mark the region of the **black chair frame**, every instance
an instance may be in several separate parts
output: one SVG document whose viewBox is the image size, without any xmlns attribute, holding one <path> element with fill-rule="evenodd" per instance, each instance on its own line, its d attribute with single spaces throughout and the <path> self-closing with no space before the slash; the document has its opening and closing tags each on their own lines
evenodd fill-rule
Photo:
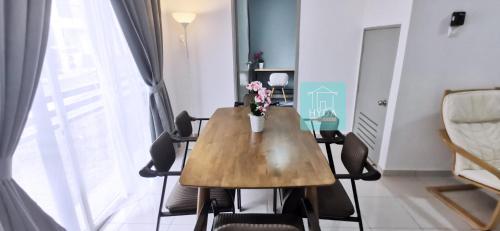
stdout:
<svg viewBox="0 0 500 231">
<path fill-rule="evenodd" d="M 317 143 L 321 143 L 325 144 L 325 146 L 330 167 L 331 168 L 333 173 L 336 174 L 335 169 L 331 148 L 331 144 L 343 145 L 345 139 L 345 135 L 340 132 L 339 130 L 333 131 L 333 137 L 326 138 L 322 137 L 318 137 L 318 136 L 315 129 L 314 122 L 315 121 L 321 122 L 321 119 L 306 119 L 308 118 L 302 120 L 307 121 L 309 121 L 311 125 L 312 131 L 313 134 L 317 142 Z"/>
<path fill-rule="evenodd" d="M 146 178 L 160 177 L 164 177 L 163 183 L 159 209 L 158 213 L 157 218 L 156 230 L 158 231 L 161 217 L 178 216 L 187 215 L 191 215 L 196 214 L 196 210 L 192 211 L 188 211 L 171 213 L 171 212 L 162 210 L 164 202 L 165 197 L 165 193 L 167 181 L 168 176 L 180 176 L 182 171 L 173 171 L 163 172 L 157 171 L 152 169 L 154 165 L 152 159 L 148 164 L 139 171 L 139 175 Z M 219 211 L 226 212 L 230 212 L 235 213 L 234 203 L 232 209 L 228 210 L 226 209 L 222 209 Z M 235 201 L 233 195 L 226 189 L 226 192 L 231 201 Z"/>
<path fill-rule="evenodd" d="M 203 118 L 191 117 L 190 115 L 190 119 L 192 123 L 198 121 L 198 127 L 196 136 L 183 137 L 179 135 L 177 130 L 174 131 L 171 135 L 171 137 L 174 141 L 179 143 L 184 142 L 186 143 L 185 146 L 184 154 L 182 163 L 181 170 L 184 168 L 187 157 L 187 154 L 190 142 L 196 142 L 201 130 L 201 128 L 203 121 L 207 121 L 210 119 L 208 118 Z"/>
<path fill-rule="evenodd" d="M 209 209 L 213 209 L 212 210 L 214 217 L 219 215 L 220 211 L 218 211 L 217 203 L 215 199 L 211 199 L 205 203 L 202 209 L 195 226 L 194 231 L 202 231 L 206 227 L 208 218 Z M 314 231 L 320 231 L 319 220 L 315 216 L 311 203 L 305 198 L 301 198 L 300 202 L 300 206 L 302 209 L 303 214 L 305 214 L 308 222 L 309 230 Z M 212 223 L 211 231 L 214 228 Z M 247 214 L 250 215 L 252 214 Z"/>
<path fill-rule="evenodd" d="M 337 180 L 344 179 L 349 179 L 351 184 L 352 189 L 354 198 L 356 216 L 342 217 L 335 217 L 321 216 L 320 214 L 320 219 L 335 220 L 353 222 L 358 222 L 360 230 L 364 230 L 363 227 L 362 219 L 356 185 L 356 180 L 375 181 L 381 178 L 381 174 L 366 160 L 364 163 L 364 169 L 367 171 L 358 176 L 354 176 L 350 174 L 333 174 Z"/>
</svg>

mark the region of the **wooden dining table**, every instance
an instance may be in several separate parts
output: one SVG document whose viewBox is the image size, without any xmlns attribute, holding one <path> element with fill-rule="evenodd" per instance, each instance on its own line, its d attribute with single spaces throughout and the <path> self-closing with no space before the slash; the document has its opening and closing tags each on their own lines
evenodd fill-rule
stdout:
<svg viewBox="0 0 500 231">
<path fill-rule="evenodd" d="M 198 187 L 198 215 L 205 203 L 210 197 L 210 188 L 238 189 L 305 188 L 306 196 L 311 203 L 317 218 L 318 211 L 317 187 L 331 185 L 336 181 L 325 157 L 311 132 L 306 130 L 301 130 L 301 119 L 295 108 L 285 107 L 273 107 L 268 111 L 263 132 L 253 133 L 250 126 L 248 107 L 236 107 L 234 108 L 220 108 L 216 110 L 200 134 L 183 170 L 180 179 L 182 186 Z"/>
</svg>

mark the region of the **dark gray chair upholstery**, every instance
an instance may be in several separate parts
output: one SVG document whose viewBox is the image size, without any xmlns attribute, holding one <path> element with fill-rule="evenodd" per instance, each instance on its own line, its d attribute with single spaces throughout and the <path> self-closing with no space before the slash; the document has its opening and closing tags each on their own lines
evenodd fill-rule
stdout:
<svg viewBox="0 0 500 231">
<path fill-rule="evenodd" d="M 320 219 L 347 221 L 354 222 L 358 222 L 361 231 L 363 228 L 361 215 L 355 180 L 361 180 L 373 181 L 380 179 L 381 175 L 372 165 L 367 162 L 367 158 L 368 150 L 365 144 L 353 133 L 350 133 L 345 136 L 344 144 L 341 154 L 341 159 L 349 174 L 334 174 L 337 180 L 332 186 L 318 187 L 319 215 Z M 341 179 L 349 179 L 351 184 L 354 198 L 354 205 L 340 180 Z M 298 201 L 300 196 L 303 196 L 304 192 L 302 189 L 294 189 L 295 193 L 291 194 L 287 201 Z M 284 209 L 298 213 L 299 208 L 293 207 L 294 203 L 289 203 L 293 206 L 285 207 Z"/>
<path fill-rule="evenodd" d="M 202 122 L 210 119 L 208 118 L 198 118 L 190 116 L 187 111 L 182 111 L 175 119 L 176 129 L 171 136 L 178 142 L 185 142 L 185 149 L 181 169 L 184 169 L 185 163 L 187 156 L 188 147 L 190 142 L 196 142 L 201 129 Z M 196 122 L 194 121 L 199 121 L 197 133 L 195 136 L 193 133 L 192 122 Z"/>
<path fill-rule="evenodd" d="M 348 195 L 345 190 L 340 181 L 336 181 L 333 186 L 326 187 L 322 187 L 318 188 L 318 196 L 321 200 L 319 204 L 319 213 L 326 217 L 336 218 L 349 217 L 355 213 L 354 207 Z"/>
<path fill-rule="evenodd" d="M 294 215 L 286 214 L 279 214 L 275 215 L 271 214 L 220 214 L 214 218 L 213 225 L 215 231 L 240 231 L 244 230 L 251 231 L 272 231 L 276 230 L 289 231 L 304 231 L 304 226 L 302 220 L 298 217 Z"/>
<path fill-rule="evenodd" d="M 301 231 L 305 230 L 301 215 L 302 214 L 307 217 L 309 230 L 314 231 L 319 231 L 320 229 L 319 223 L 313 213 L 312 207 L 308 200 L 303 197 L 299 192 L 291 190 L 287 198 L 294 197 L 290 200 L 286 199 L 283 212 L 282 214 L 226 214 L 220 214 L 217 212 L 218 204 L 216 199 L 206 203 L 202 210 L 195 227 L 195 231 L 202 230 L 206 224 L 208 211 L 211 205 L 214 212 L 214 220 L 212 226 L 212 230 L 219 231 L 272 231 L 276 230 L 281 231 Z M 295 209 L 298 209 L 300 213 L 296 213 Z"/>
<path fill-rule="evenodd" d="M 354 133 L 350 133 L 346 135 L 341 154 L 342 163 L 353 178 L 358 179 L 362 176 L 368 154 L 368 148 Z"/>
<path fill-rule="evenodd" d="M 168 176 L 180 176 L 180 171 L 170 171 L 176 156 L 174 145 L 175 139 L 173 139 L 169 133 L 164 132 L 151 144 L 150 152 L 152 159 L 147 165 L 140 170 L 139 174 L 143 177 L 164 177 L 157 220 L 156 230 L 159 230 L 159 226 L 161 217 L 196 214 L 197 196 L 197 188 L 194 188 L 182 186 L 178 183 L 170 194 L 166 204 L 167 211 L 162 210 L 165 194 L 167 180 Z M 210 191 L 211 195 L 211 198 L 221 201 L 219 210 L 225 212 L 234 212 L 234 200 L 235 190 L 214 189 Z"/>
<path fill-rule="evenodd" d="M 341 159 L 343 164 L 347 170 L 349 174 L 334 174 L 337 180 L 335 184 L 331 186 L 322 187 L 318 189 L 318 201 L 320 202 L 319 213 L 320 219 L 336 220 L 358 222 L 361 231 L 363 227 L 355 180 L 363 180 L 372 181 L 380 179 L 381 175 L 367 160 L 368 152 L 367 146 L 353 133 L 349 133 L 345 137 L 341 154 Z M 354 199 L 354 207 L 340 180 L 341 179 L 349 179 L 351 183 Z M 351 216 L 356 212 L 358 216 Z"/>
<path fill-rule="evenodd" d="M 243 96 L 243 101 L 237 101 L 234 103 L 234 107 L 244 106 L 247 107 L 245 106 L 250 106 L 250 102 L 251 104 L 253 97 L 256 95 L 252 93 L 253 94 L 248 93 Z"/>
<path fill-rule="evenodd" d="M 188 111 L 183 111 L 176 117 L 175 122 L 177 130 L 179 136 L 183 137 L 187 137 L 191 136 L 193 131 L 191 121 L 192 123 L 192 117 L 186 112 Z"/>
<path fill-rule="evenodd" d="M 330 167 L 335 175 L 335 168 L 332 155 L 331 148 L 331 144 L 335 144 L 342 145 L 344 141 L 345 137 L 338 129 L 339 122 L 339 118 L 334 115 L 331 111 L 326 111 L 324 115 L 320 118 L 314 119 L 304 119 L 303 122 L 310 122 L 313 134 L 316 139 L 318 143 L 322 143 L 326 145 L 325 146 Z M 315 128 L 314 122 L 320 122 L 319 132 L 321 137 L 318 137 Z"/>
<path fill-rule="evenodd" d="M 168 198 L 166 202 L 166 207 L 171 213 L 182 212 L 191 212 L 196 211 L 197 207 L 197 199 L 198 189 L 196 188 L 183 186 L 177 183 Z M 232 211 L 234 205 L 233 201 L 234 195 L 234 190 L 214 189 L 210 189 L 210 198 L 218 201 L 218 209 L 226 211 Z"/>
</svg>

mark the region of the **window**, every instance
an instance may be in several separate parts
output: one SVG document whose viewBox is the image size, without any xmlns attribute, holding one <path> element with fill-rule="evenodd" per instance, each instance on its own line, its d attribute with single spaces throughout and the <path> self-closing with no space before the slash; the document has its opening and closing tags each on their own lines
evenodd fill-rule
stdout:
<svg viewBox="0 0 500 231">
<path fill-rule="evenodd" d="M 36 96 L 27 123 L 14 157 L 14 177 L 24 190 L 49 214 L 68 230 L 92 230 L 109 215 L 111 211 L 127 197 L 134 193 L 138 179 L 137 171 L 149 158 L 147 152 L 150 141 L 147 90 L 133 60 L 109 1 L 91 0 L 54 0 L 52 4 L 50 32 L 46 55 Z"/>
</svg>

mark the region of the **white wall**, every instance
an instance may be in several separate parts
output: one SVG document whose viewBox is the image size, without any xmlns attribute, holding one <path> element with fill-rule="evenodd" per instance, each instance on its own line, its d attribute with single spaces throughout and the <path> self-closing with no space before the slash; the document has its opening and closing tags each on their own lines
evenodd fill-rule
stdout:
<svg viewBox="0 0 500 231">
<path fill-rule="evenodd" d="M 209 116 L 217 107 L 232 106 L 234 99 L 234 75 L 231 6 L 231 0 L 162 0 L 162 6 L 165 10 L 163 17 L 164 22 L 165 62 L 165 78 L 174 108 L 174 114 L 184 110 L 190 111 L 192 115 Z M 363 19 L 364 0 L 320 0 L 312 1 L 302 0 L 300 22 L 299 81 L 344 81 L 347 86 L 347 110 L 348 116 L 347 127 L 351 127 L 354 108 L 355 87 L 358 71 Z M 178 40 L 183 28 L 171 18 L 170 13 L 175 11 L 183 11 L 194 12 L 198 14 L 194 22 L 188 27 L 191 73 L 187 71 L 186 61 L 182 43 Z"/>
<path fill-rule="evenodd" d="M 327 81 L 344 82 L 346 85 L 346 94 L 347 104 L 346 117 L 350 120 L 345 122 L 347 128 L 352 127 L 352 121 L 354 110 L 356 81 L 358 73 L 358 68 L 360 59 L 361 41 L 363 22 L 363 11 L 364 1 L 360 0 L 302 0 L 301 5 L 299 47 L 298 82 L 316 82 Z"/>
<path fill-rule="evenodd" d="M 475 88 L 500 86 L 500 31 L 497 14 L 500 9 L 500 0 L 483 0 L 479 1 L 461 0 L 416 0 L 414 3 L 401 82 L 387 161 L 385 169 L 390 170 L 450 170 L 450 153 L 441 142 L 438 136 L 437 129 L 442 128 L 440 116 L 440 105 L 442 96 L 445 89 Z M 446 37 L 451 13 L 457 10 L 463 10 L 467 11 L 466 23 L 459 34 L 452 38 Z"/>
<path fill-rule="evenodd" d="M 192 115 L 208 117 L 219 107 L 233 106 L 234 100 L 234 73 L 232 27 L 231 0 L 162 0 L 164 27 L 165 59 L 165 79 L 173 105 L 175 114 L 187 109 Z M 190 64 L 188 67 L 183 44 L 178 37 L 183 33 L 182 26 L 173 20 L 170 13 L 177 11 L 193 12 L 197 14 L 195 21 L 188 28 L 188 40 Z"/>
<path fill-rule="evenodd" d="M 436 131 L 441 127 L 440 116 L 440 102 L 444 89 L 487 87 L 500 86 L 500 30 L 497 25 L 496 15 L 500 8 L 500 0 L 471 1 L 467 0 L 403 0 L 301 0 L 298 77 L 299 82 L 312 81 L 344 81 L 347 87 L 347 128 L 352 127 L 363 27 L 401 24 L 400 47 L 407 48 L 399 50 L 389 100 L 386 133 L 381 153 L 381 168 L 388 170 L 449 170 L 450 154 L 440 141 Z M 164 29 L 165 49 L 165 78 L 174 107 L 175 114 L 184 109 L 191 111 L 193 115 L 208 116 L 218 107 L 231 106 L 234 99 L 234 75 L 231 6 L 231 0 L 161 0 L 166 12 L 163 16 L 166 25 Z M 177 36 L 182 33 L 182 27 L 169 16 L 172 11 L 188 11 L 198 13 L 198 17 L 189 28 L 191 67 L 191 76 L 187 71 L 183 47 Z M 450 15 L 455 10 L 467 10 L 466 24 L 455 38 L 448 38 L 446 33 Z M 394 124 L 388 122 L 394 119 Z"/>
<path fill-rule="evenodd" d="M 384 125 L 384 131 L 381 143 L 379 160 L 375 160 L 381 169 L 385 168 L 388 155 L 388 149 L 391 138 L 391 132 L 396 108 L 399 89 L 407 43 L 413 0 L 372 0 L 366 2 L 364 13 L 364 28 L 376 27 L 380 27 L 396 25 L 400 25 L 400 35 L 397 54 L 396 57 L 389 95 L 386 115 L 386 119 Z"/>
<path fill-rule="evenodd" d="M 368 0 L 365 5 L 364 12 L 364 26 L 367 27 L 382 26 L 400 24 L 408 26 L 407 24 L 409 23 L 411 12 L 411 7 L 414 0 Z"/>
</svg>

